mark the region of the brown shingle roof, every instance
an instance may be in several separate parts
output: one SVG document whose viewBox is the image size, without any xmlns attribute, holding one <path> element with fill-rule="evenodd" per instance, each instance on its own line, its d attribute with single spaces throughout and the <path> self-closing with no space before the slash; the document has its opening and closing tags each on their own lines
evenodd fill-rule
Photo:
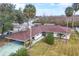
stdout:
<svg viewBox="0 0 79 59">
<path fill-rule="evenodd" d="M 41 26 L 33 27 L 32 28 L 32 36 L 33 36 L 39 33 L 44 32 L 70 32 L 70 28 L 60 26 L 50 25 L 39 25 Z M 28 30 L 15 33 L 14 33 L 7 38 L 12 38 L 14 40 L 23 41 L 28 40 L 30 36 L 30 33 L 29 28 Z"/>
</svg>

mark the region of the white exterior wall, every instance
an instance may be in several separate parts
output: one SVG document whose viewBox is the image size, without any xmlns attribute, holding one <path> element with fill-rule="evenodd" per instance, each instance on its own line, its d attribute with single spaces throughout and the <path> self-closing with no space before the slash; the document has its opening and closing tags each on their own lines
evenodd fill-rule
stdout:
<svg viewBox="0 0 79 59">
<path fill-rule="evenodd" d="M 34 37 L 32 45 L 44 38 L 44 36 L 42 36 L 42 33 L 38 33 L 40 34 L 36 34 Z M 61 38 L 65 39 L 69 39 L 70 38 L 70 34 L 64 33 L 65 35 L 66 36 Z M 54 32 L 53 36 L 54 34 L 54 37 L 58 37 L 57 33 L 58 34 L 57 32 Z"/>
<path fill-rule="evenodd" d="M 36 34 L 34 37 L 33 44 L 34 44 L 44 38 L 42 35 L 42 33 L 38 33 L 40 34 Z"/>
<path fill-rule="evenodd" d="M 27 29 L 23 27 L 21 28 L 13 28 L 13 32 L 17 32 L 26 30 Z"/>
<path fill-rule="evenodd" d="M 19 29 L 15 28 L 13 28 L 13 32 L 18 32 Z"/>
<path fill-rule="evenodd" d="M 14 28 L 13 27 L 13 32 L 23 31 L 27 29 L 28 27 L 27 23 L 25 22 L 22 24 L 15 24 L 17 23 L 13 24 Z"/>
<path fill-rule="evenodd" d="M 37 34 L 33 37 L 35 37 L 35 41 L 36 40 L 42 36 L 42 33 L 38 33 L 40 34 Z"/>
<path fill-rule="evenodd" d="M 56 32 L 54 32 L 53 35 L 54 37 L 58 37 Z"/>
<path fill-rule="evenodd" d="M 70 34 L 68 33 L 63 33 L 65 36 L 64 37 L 62 36 L 63 39 L 69 39 L 70 38 Z M 58 34 L 57 32 L 54 32 L 53 36 L 54 34 L 54 37 L 58 37 L 57 33 Z"/>
<path fill-rule="evenodd" d="M 70 34 L 65 34 L 67 35 L 64 37 L 62 38 L 66 39 L 70 39 Z"/>
</svg>

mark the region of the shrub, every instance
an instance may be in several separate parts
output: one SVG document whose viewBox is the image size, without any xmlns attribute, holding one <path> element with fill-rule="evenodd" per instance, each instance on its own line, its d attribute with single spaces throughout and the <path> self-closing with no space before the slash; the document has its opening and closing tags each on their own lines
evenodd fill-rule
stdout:
<svg viewBox="0 0 79 59">
<path fill-rule="evenodd" d="M 11 53 L 10 56 L 29 56 L 28 51 L 27 53 L 27 49 L 23 48 L 19 49 L 15 52 L 17 53 Z"/>
<path fill-rule="evenodd" d="M 45 42 L 51 45 L 54 44 L 54 38 L 52 33 L 48 33 L 45 39 Z"/>
<path fill-rule="evenodd" d="M 16 56 L 16 53 L 12 53 L 8 56 Z"/>
<path fill-rule="evenodd" d="M 16 52 L 16 56 L 28 56 L 28 54 L 27 49 L 23 48 L 22 48 L 17 51 Z"/>
</svg>

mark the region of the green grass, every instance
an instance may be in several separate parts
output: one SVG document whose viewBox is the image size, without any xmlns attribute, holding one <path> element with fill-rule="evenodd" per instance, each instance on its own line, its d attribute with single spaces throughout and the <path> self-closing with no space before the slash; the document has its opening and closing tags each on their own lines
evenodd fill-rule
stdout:
<svg viewBox="0 0 79 59">
<path fill-rule="evenodd" d="M 79 55 L 79 44 L 72 44 L 74 45 L 67 43 L 65 43 L 57 41 L 54 45 L 51 46 L 47 44 L 44 42 L 41 41 L 38 43 L 30 49 L 29 50 L 30 55 L 35 56 L 59 56 L 62 55 L 60 56 L 66 55 L 70 55 L 68 56 L 74 55 L 72 56 L 76 55 Z"/>
</svg>

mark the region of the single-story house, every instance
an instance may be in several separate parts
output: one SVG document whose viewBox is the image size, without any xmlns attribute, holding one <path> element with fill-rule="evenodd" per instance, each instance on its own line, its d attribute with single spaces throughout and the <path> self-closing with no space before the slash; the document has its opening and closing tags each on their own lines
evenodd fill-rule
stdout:
<svg viewBox="0 0 79 59">
<path fill-rule="evenodd" d="M 35 42 L 41 40 L 40 38 L 45 36 L 42 35 L 45 33 L 51 32 L 52 34 L 53 32 L 54 37 L 60 37 L 64 39 L 69 39 L 70 37 L 70 33 L 71 29 L 66 27 L 64 27 L 57 25 L 41 25 L 33 27 L 32 26 L 31 32 L 32 30 L 31 35 L 32 33 L 32 41 Z M 30 30 L 28 28 L 26 31 L 22 31 L 15 33 L 14 33 L 11 35 L 7 37 L 9 39 L 23 42 L 28 41 L 30 38 Z"/>
</svg>

